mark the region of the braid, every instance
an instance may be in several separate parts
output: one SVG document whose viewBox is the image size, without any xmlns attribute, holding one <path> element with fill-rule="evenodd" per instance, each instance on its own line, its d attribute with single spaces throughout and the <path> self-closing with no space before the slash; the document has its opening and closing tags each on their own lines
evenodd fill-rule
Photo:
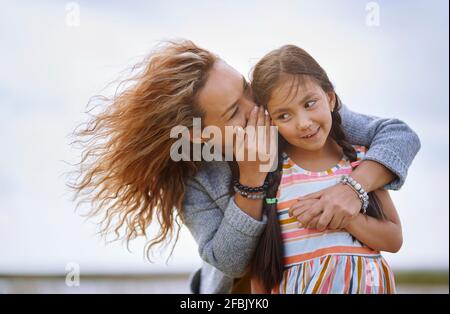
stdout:
<svg viewBox="0 0 450 314">
<path fill-rule="evenodd" d="M 336 94 L 336 104 L 335 109 L 331 112 L 332 118 L 332 126 L 330 131 L 330 135 L 343 150 L 344 155 L 348 157 L 351 162 L 357 161 L 357 155 L 356 151 L 352 145 L 347 141 L 342 125 L 342 119 L 339 111 L 341 107 L 341 103 L 339 98 Z"/>
<path fill-rule="evenodd" d="M 277 212 L 277 203 L 273 204 L 268 204 L 264 200 L 263 207 L 263 211 L 267 216 L 267 224 L 261 236 L 251 263 L 251 276 L 257 278 L 266 289 L 269 290 L 281 281 L 284 268 L 283 253 L 283 244 L 281 236 L 281 228 L 279 224 Z M 275 171 L 268 173 L 268 186 L 266 193 L 266 198 L 276 198 L 278 189 L 281 181 L 283 169 L 283 162 L 282 153 L 284 145 L 280 144 L 278 147 L 278 165 Z M 279 143 L 283 140 L 281 139 Z"/>
<path fill-rule="evenodd" d="M 341 103 L 339 98 L 336 94 L 336 105 L 335 109 L 331 112 L 332 118 L 332 127 L 330 133 L 330 135 L 343 150 L 344 155 L 348 157 L 351 162 L 357 161 L 357 155 L 356 151 L 352 145 L 347 141 L 342 125 L 342 119 L 339 111 L 341 107 Z M 373 192 L 368 193 L 369 199 L 369 205 L 366 211 L 368 216 L 374 217 L 378 219 L 384 219 L 385 216 L 382 210 L 381 205 L 379 200 Z"/>
</svg>

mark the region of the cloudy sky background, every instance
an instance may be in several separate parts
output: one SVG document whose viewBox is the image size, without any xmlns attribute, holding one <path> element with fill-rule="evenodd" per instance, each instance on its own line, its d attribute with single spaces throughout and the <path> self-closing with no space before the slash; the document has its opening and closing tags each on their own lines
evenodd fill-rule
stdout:
<svg viewBox="0 0 450 314">
<path fill-rule="evenodd" d="M 326 70 L 334 83 L 341 98 L 350 108 L 361 113 L 402 119 L 418 133 L 422 142 L 422 148 L 410 169 L 409 177 L 401 191 L 391 193 L 401 216 L 404 232 L 404 246 L 398 254 L 384 254 L 394 269 L 448 269 L 449 209 L 449 180 L 448 5 L 448 1 L 376 1 L 380 9 L 379 27 L 366 24 L 366 1 L 222 1 L 133 1 L 79 1 L 71 4 L 65 1 L 6 1 L 0 0 L 0 141 L 0 273 L 63 273 L 68 262 L 79 263 L 82 272 L 143 272 L 147 273 L 192 271 L 200 265 L 196 243 L 184 227 L 173 257 L 165 264 L 170 249 L 156 253 L 154 265 L 147 263 L 143 257 L 144 239 L 132 242 L 131 253 L 119 242 L 106 245 L 96 234 L 97 229 L 93 221 L 86 221 L 74 212 L 63 173 L 71 168 L 63 161 L 76 162 L 78 152 L 70 148 L 67 136 L 86 116 L 83 112 L 90 96 L 113 90 L 106 86 L 124 70 L 138 61 L 161 39 L 188 38 L 218 54 L 246 76 L 257 60 L 270 50 L 289 43 L 298 45 L 310 52 Z M 79 22 L 70 18 L 79 11 Z"/>
</svg>

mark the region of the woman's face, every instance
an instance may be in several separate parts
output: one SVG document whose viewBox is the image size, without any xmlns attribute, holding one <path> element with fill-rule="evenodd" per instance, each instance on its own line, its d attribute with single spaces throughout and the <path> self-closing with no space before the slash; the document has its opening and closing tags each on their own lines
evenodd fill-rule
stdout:
<svg viewBox="0 0 450 314">
<path fill-rule="evenodd" d="M 331 92 L 327 93 L 313 80 L 306 78 L 296 86 L 292 86 L 292 78 L 287 78 L 273 91 L 267 105 L 267 109 L 272 119 L 274 125 L 278 127 L 278 130 L 285 140 L 295 147 L 301 150 L 312 151 L 319 151 L 325 144 L 331 129 L 332 122 L 331 111 L 334 110 L 335 98 L 335 94 Z"/>
<path fill-rule="evenodd" d="M 224 150 L 225 138 L 225 126 L 238 126 L 245 127 L 252 108 L 256 105 L 253 101 L 250 88 L 245 79 L 241 74 L 222 60 L 218 59 L 208 74 L 208 78 L 205 84 L 198 94 L 198 103 L 205 113 L 205 118 L 201 121 L 202 127 L 209 126 L 216 126 L 221 129 L 222 139 L 222 147 Z"/>
</svg>

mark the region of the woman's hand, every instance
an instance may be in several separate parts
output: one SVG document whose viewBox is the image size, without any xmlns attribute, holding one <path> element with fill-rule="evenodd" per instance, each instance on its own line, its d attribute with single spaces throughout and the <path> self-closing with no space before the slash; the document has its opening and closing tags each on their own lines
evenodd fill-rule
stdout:
<svg viewBox="0 0 450 314">
<path fill-rule="evenodd" d="M 311 194 L 298 198 L 298 200 L 289 210 L 289 215 L 296 217 L 301 225 L 305 228 L 317 229 L 320 231 L 327 229 L 345 229 L 349 222 L 357 216 L 361 209 L 362 204 L 354 191 L 348 186 L 342 184 L 338 184 L 333 186 Z"/>
<path fill-rule="evenodd" d="M 257 187 L 263 185 L 268 172 L 274 170 L 270 168 L 276 156 L 277 150 L 276 145 L 276 128 L 270 128 L 270 117 L 264 113 L 263 108 L 259 108 L 255 106 L 252 111 L 246 126 L 246 131 L 242 128 L 238 129 L 236 136 L 235 150 L 234 152 L 239 168 L 239 182 L 244 185 L 253 187 Z M 236 205 L 253 218 L 258 220 L 262 220 L 263 199 L 252 199 L 246 198 L 238 193 L 235 196 Z"/>
<path fill-rule="evenodd" d="M 240 175 L 240 181 L 242 184 L 258 186 L 263 184 L 268 172 L 273 171 L 272 167 L 276 165 L 275 160 L 277 152 L 276 142 L 277 138 L 276 129 L 271 127 L 271 120 L 269 115 L 265 113 L 263 107 L 255 106 L 251 112 L 245 129 L 239 128 L 236 133 L 236 140 L 234 153 L 239 167 Z"/>
</svg>

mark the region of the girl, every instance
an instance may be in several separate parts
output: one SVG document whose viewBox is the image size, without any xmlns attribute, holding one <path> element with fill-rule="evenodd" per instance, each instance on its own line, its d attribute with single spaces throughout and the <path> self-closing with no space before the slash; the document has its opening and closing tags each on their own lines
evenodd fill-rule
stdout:
<svg viewBox="0 0 450 314">
<path fill-rule="evenodd" d="M 342 176 L 351 175 L 353 168 L 359 164 L 365 153 L 365 147 L 349 145 L 342 129 L 339 111 L 341 104 L 327 75 L 317 62 L 305 51 L 293 45 L 286 45 L 270 53 L 256 64 L 253 74 L 252 88 L 256 102 L 267 109 L 280 134 L 278 171 L 269 173 L 269 188 L 264 208 L 268 218 L 268 224 L 259 242 L 252 264 L 252 293 L 395 293 L 394 277 L 388 265 L 381 255 L 380 251 L 398 252 L 402 243 L 402 233 L 398 215 L 387 191 L 381 189 L 371 193 L 367 214 L 360 213 L 342 230 L 319 230 L 308 227 L 317 223 L 312 221 L 306 226 L 299 224 L 297 218 L 307 212 L 313 202 L 296 207 L 296 198 L 341 183 Z"/>
</svg>

